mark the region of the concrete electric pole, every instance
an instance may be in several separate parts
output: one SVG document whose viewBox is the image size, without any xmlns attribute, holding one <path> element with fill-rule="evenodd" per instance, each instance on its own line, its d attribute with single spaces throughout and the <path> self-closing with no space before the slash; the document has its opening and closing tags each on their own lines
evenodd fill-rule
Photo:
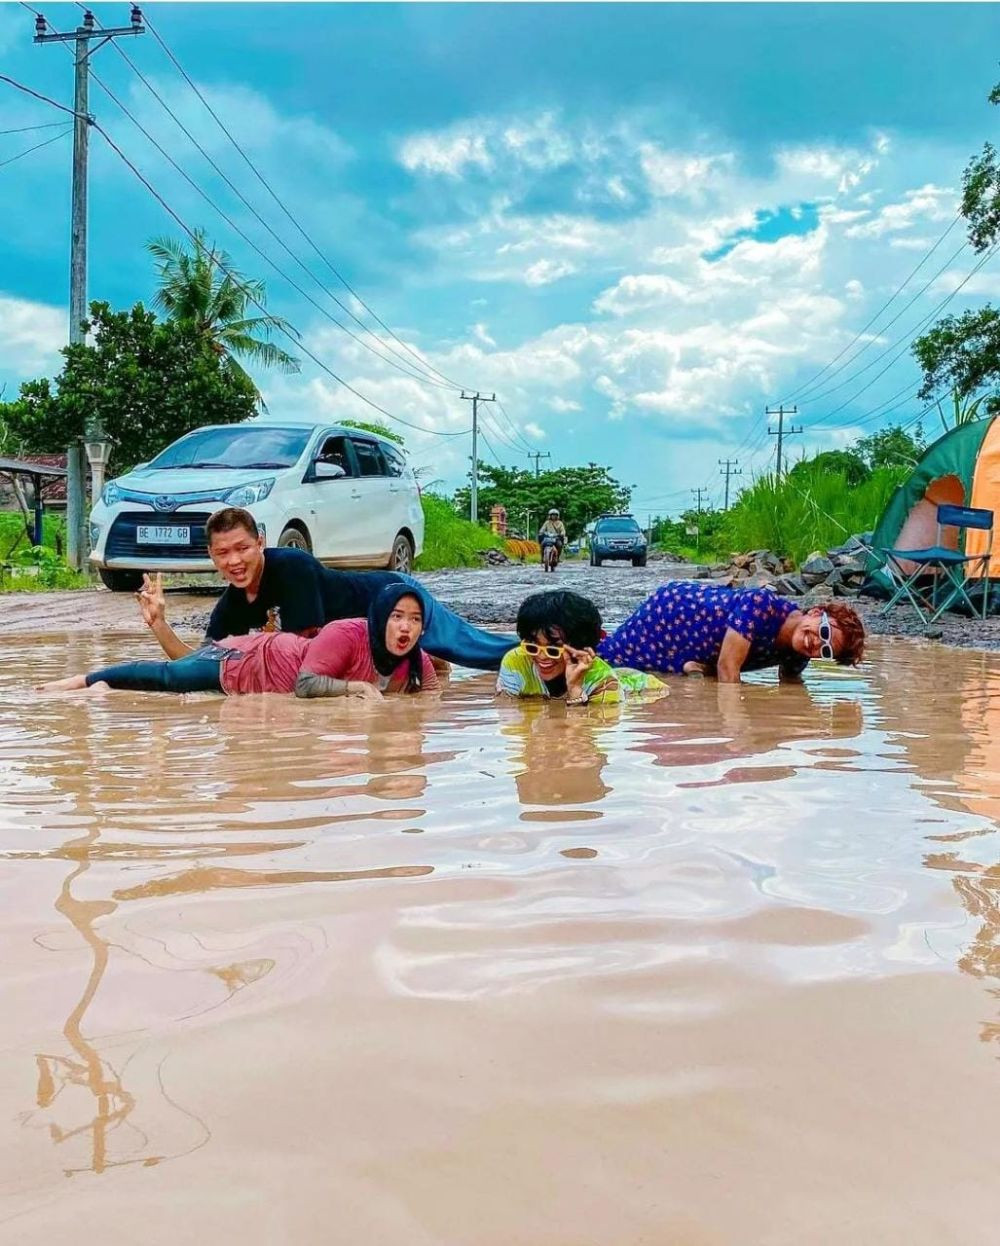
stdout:
<svg viewBox="0 0 1000 1246">
<path fill-rule="evenodd" d="M 778 418 L 778 427 L 776 431 L 768 427 L 768 435 L 777 437 L 776 479 L 780 479 L 782 468 L 782 453 L 784 436 L 802 434 L 803 430 L 802 426 L 784 428 L 784 416 L 793 416 L 797 414 L 797 407 L 793 406 L 786 409 L 782 405 L 775 409 L 768 406 L 765 410 L 766 418 L 776 414 Z"/>
<path fill-rule="evenodd" d="M 542 457 L 551 458 L 551 453 L 549 452 L 541 453 L 543 452 L 528 452 L 527 457 L 535 460 L 535 475 L 537 479 L 540 474 L 539 462 Z"/>
<path fill-rule="evenodd" d="M 742 470 L 738 465 L 738 460 L 719 460 L 718 462 L 721 468 L 720 475 L 724 475 L 725 479 L 724 511 L 728 511 L 729 503 L 730 477 L 742 474 Z"/>
<path fill-rule="evenodd" d="M 89 10 L 84 13 L 82 24 L 76 30 L 64 33 L 50 33 L 44 15 L 36 14 L 34 43 L 75 43 L 74 135 L 72 181 L 69 316 L 69 341 L 71 345 L 84 341 L 88 309 L 87 296 L 87 211 L 89 127 L 92 122 L 89 112 L 88 72 L 91 55 L 114 38 L 144 34 L 141 10 L 133 4 L 128 27 L 97 29 L 94 16 Z M 92 500 L 99 497 L 111 448 L 96 412 L 87 412 L 84 443 L 76 442 L 67 450 L 67 560 L 77 571 L 84 567 L 88 548 L 84 454 L 91 464 Z M 90 45 L 92 39 L 100 40 L 92 50 Z"/>
<path fill-rule="evenodd" d="M 463 391 L 461 398 L 472 402 L 472 463 L 470 505 L 470 520 L 474 523 L 478 522 L 478 403 L 496 402 L 495 392 L 489 399 L 479 393 L 472 395 L 467 395 Z"/>
</svg>

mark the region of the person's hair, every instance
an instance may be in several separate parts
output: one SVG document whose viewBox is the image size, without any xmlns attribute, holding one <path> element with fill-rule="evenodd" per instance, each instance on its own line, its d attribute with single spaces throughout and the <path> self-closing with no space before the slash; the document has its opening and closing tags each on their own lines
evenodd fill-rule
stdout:
<svg viewBox="0 0 1000 1246">
<path fill-rule="evenodd" d="M 843 665 L 857 665 L 862 661 L 865 641 L 865 630 L 861 619 L 855 609 L 843 601 L 835 601 L 818 604 L 814 609 L 826 612 L 831 621 L 837 625 L 843 637 L 843 648 L 836 658 L 837 663 Z"/>
<path fill-rule="evenodd" d="M 601 637 L 601 616 L 595 604 L 587 598 L 568 590 L 554 590 L 533 594 L 522 602 L 517 616 L 516 629 L 521 640 L 534 640 L 537 633 L 542 632 L 551 637 L 555 628 L 559 629 L 568 644 L 575 648 L 596 647 Z"/>
<path fill-rule="evenodd" d="M 206 523 L 205 528 L 207 542 L 210 547 L 214 535 L 220 535 L 243 527 L 256 540 L 259 536 L 258 526 L 252 514 L 246 509 L 239 507 L 227 507 L 216 511 L 211 515 Z"/>
</svg>

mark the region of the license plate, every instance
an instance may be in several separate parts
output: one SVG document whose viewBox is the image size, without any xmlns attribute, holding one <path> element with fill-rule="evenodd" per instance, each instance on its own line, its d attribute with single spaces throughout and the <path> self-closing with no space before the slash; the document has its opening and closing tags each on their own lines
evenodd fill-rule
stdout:
<svg viewBox="0 0 1000 1246">
<path fill-rule="evenodd" d="M 190 545 L 190 527 L 142 525 L 137 527 L 136 534 L 137 544 Z"/>
</svg>

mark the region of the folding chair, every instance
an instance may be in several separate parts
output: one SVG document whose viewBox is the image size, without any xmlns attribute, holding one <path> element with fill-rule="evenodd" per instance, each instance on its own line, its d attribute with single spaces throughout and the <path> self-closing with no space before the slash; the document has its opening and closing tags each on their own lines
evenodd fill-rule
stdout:
<svg viewBox="0 0 1000 1246">
<path fill-rule="evenodd" d="M 896 589 L 881 613 L 886 614 L 902 597 L 908 599 L 924 622 L 932 623 L 956 603 L 963 602 L 973 614 L 985 619 L 989 597 L 988 571 L 991 557 L 995 513 L 989 510 L 946 504 L 937 507 L 937 536 L 935 546 L 913 550 L 882 548 L 885 570 Z M 944 527 L 955 527 L 959 534 L 970 528 L 987 532 L 985 552 L 968 555 L 963 549 L 947 547 L 941 540 Z M 982 604 L 976 607 L 970 595 L 970 587 L 976 578 L 981 582 Z M 932 583 L 928 586 L 925 580 L 929 575 Z M 909 570 L 903 563 L 913 564 Z"/>
</svg>

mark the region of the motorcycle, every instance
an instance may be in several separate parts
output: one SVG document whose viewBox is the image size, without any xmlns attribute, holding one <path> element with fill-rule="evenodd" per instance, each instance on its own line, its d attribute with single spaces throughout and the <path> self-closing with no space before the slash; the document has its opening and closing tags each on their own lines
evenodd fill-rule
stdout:
<svg viewBox="0 0 1000 1246">
<path fill-rule="evenodd" d="M 560 560 L 562 548 L 562 543 L 558 538 L 544 535 L 541 539 L 541 564 L 545 573 L 554 572 Z"/>
</svg>

